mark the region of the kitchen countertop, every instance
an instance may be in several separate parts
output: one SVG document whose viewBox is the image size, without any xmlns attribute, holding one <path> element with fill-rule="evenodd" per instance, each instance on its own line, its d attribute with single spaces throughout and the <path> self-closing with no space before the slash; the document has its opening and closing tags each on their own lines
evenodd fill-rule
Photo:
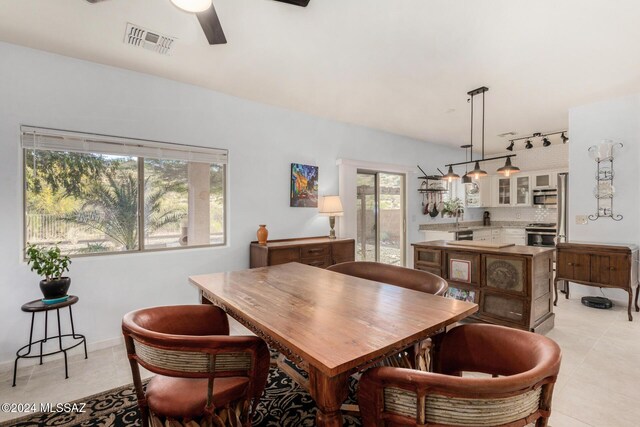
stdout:
<svg viewBox="0 0 640 427">
<path fill-rule="evenodd" d="M 427 224 L 423 224 L 419 225 L 419 231 L 429 231 L 452 232 L 467 230 L 485 230 L 509 228 L 520 228 L 524 229 L 530 222 L 526 221 L 493 221 L 491 226 L 483 226 L 481 221 L 472 221 L 468 222 L 462 222 L 457 228 L 455 223 Z"/>
</svg>

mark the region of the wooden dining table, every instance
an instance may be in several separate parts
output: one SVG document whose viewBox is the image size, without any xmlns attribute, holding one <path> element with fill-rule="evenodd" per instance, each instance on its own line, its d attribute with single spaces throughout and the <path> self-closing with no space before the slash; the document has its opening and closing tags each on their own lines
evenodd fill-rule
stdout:
<svg viewBox="0 0 640 427">
<path fill-rule="evenodd" d="M 431 336 L 442 329 L 476 312 L 478 308 L 476 304 L 432 295 L 396 286 L 345 275 L 298 263 L 289 263 L 275 266 L 245 270 L 192 276 L 188 280 L 199 289 L 202 302 L 215 304 L 302 368 L 308 372 L 310 392 L 318 408 L 315 422 L 319 426 L 342 426 L 341 405 L 348 393 L 347 377 L 359 370 Z"/>
</svg>

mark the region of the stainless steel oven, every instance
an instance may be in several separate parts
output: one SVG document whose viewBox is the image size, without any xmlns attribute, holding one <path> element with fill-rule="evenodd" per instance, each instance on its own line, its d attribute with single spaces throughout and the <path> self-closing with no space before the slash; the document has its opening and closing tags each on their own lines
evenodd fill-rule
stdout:
<svg viewBox="0 0 640 427">
<path fill-rule="evenodd" d="M 535 224 L 530 224 L 525 228 L 527 243 L 528 246 L 548 247 L 555 247 L 556 229 L 556 224 L 547 224 L 533 223 Z"/>
<path fill-rule="evenodd" d="M 558 193 L 557 189 L 538 189 L 533 191 L 533 206 L 557 206 L 558 202 Z"/>
</svg>

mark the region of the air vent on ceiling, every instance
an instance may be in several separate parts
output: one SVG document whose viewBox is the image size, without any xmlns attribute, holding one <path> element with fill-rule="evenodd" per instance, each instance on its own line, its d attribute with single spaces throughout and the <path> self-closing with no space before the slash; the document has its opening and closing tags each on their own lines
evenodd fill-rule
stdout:
<svg viewBox="0 0 640 427">
<path fill-rule="evenodd" d="M 503 138 L 517 135 L 517 132 L 511 131 L 503 133 L 496 135 L 499 137 Z"/>
<path fill-rule="evenodd" d="M 124 42 L 131 45 L 144 48 L 158 53 L 168 55 L 171 48 L 176 40 L 176 38 L 164 35 L 157 32 L 153 32 L 136 25 L 127 22 L 127 25 Z"/>
</svg>

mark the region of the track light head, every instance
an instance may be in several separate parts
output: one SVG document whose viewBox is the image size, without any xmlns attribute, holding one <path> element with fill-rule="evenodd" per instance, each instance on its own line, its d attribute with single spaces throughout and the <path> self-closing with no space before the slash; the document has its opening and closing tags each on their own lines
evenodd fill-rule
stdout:
<svg viewBox="0 0 640 427">
<path fill-rule="evenodd" d="M 551 143 L 547 137 L 544 137 L 543 140 L 543 144 L 541 144 L 545 147 L 547 147 L 551 145 Z"/>
<path fill-rule="evenodd" d="M 561 137 L 562 143 L 565 144 L 566 144 L 566 143 L 569 139 L 565 134 L 565 132 L 562 132 Z"/>
<path fill-rule="evenodd" d="M 507 148 L 508 151 L 513 151 L 514 147 L 514 142 L 515 141 L 511 140 L 509 146 Z"/>
<path fill-rule="evenodd" d="M 525 147 L 526 149 L 530 149 L 534 147 L 533 146 L 530 139 L 528 140 L 527 141 Z"/>
</svg>

